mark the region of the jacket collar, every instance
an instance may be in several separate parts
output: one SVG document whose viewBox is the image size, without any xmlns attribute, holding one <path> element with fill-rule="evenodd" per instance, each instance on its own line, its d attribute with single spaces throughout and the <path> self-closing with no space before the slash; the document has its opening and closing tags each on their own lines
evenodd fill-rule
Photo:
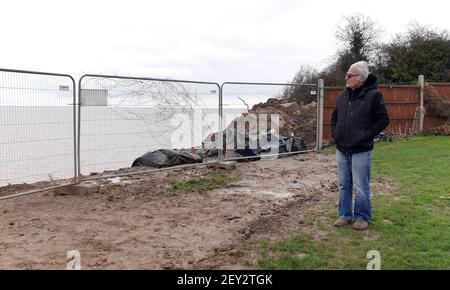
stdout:
<svg viewBox="0 0 450 290">
<path fill-rule="evenodd" d="M 377 77 L 370 73 L 368 77 L 362 85 L 354 90 L 347 88 L 346 88 L 348 96 L 352 101 L 357 99 L 365 95 L 365 92 L 372 89 L 377 89 L 379 84 Z"/>
</svg>

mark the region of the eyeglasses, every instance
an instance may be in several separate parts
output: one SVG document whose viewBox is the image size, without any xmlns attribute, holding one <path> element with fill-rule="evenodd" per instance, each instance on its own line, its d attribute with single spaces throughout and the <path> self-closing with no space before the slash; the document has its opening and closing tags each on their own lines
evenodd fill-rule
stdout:
<svg viewBox="0 0 450 290">
<path fill-rule="evenodd" d="M 360 74 L 352 74 L 346 73 L 345 76 L 346 78 L 350 79 L 356 76 L 360 76 Z"/>
</svg>

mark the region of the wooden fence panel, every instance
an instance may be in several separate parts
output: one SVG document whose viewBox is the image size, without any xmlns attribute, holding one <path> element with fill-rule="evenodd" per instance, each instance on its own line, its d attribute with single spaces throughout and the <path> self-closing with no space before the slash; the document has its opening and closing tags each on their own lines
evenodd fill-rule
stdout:
<svg viewBox="0 0 450 290">
<path fill-rule="evenodd" d="M 420 87 L 416 85 L 408 86 L 380 85 L 379 89 L 383 96 L 390 118 L 390 124 L 385 131 L 391 133 L 405 133 L 412 128 L 417 107 L 420 106 Z M 324 93 L 324 107 L 323 136 L 324 142 L 328 142 L 332 141 L 331 134 L 331 114 L 337 102 L 338 97 L 344 88 L 340 87 L 326 87 Z M 446 118 L 425 115 L 423 128 L 425 129 L 439 126 L 449 120 Z M 442 84 L 432 83 L 432 84 L 441 95 L 450 96 L 450 84 Z"/>
</svg>

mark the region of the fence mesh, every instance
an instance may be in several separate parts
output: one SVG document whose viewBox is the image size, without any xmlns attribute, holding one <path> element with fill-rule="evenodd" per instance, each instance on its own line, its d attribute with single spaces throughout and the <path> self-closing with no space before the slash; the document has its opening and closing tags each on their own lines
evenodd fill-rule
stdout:
<svg viewBox="0 0 450 290">
<path fill-rule="evenodd" d="M 292 153 L 302 151 L 311 150 L 316 147 L 317 109 L 317 85 L 301 85 L 254 83 L 225 83 L 222 87 L 223 119 L 224 145 L 226 149 L 224 153 L 225 160 L 245 158 L 251 159 L 255 156 L 271 155 L 281 153 Z"/>
<path fill-rule="evenodd" d="M 80 82 L 80 164 L 81 174 L 86 175 L 91 173 L 117 169 L 131 166 L 134 160 L 146 153 L 161 149 L 172 149 L 201 154 L 202 142 L 210 132 L 218 131 L 219 121 L 219 84 L 168 80 L 144 79 L 134 78 L 102 76 L 84 76 Z"/>
<path fill-rule="evenodd" d="M 0 196 L 14 188 L 6 185 L 73 178 L 78 181 L 79 173 L 87 174 L 130 167 L 136 159 L 145 154 L 160 149 L 167 149 L 198 154 L 203 162 L 220 160 L 247 159 L 259 159 L 266 155 L 278 155 L 314 150 L 318 145 L 318 88 L 317 84 L 305 85 L 262 83 L 224 83 L 221 87 L 216 83 L 114 76 L 86 75 L 79 80 L 79 119 L 75 115 L 75 84 L 72 76 L 60 74 L 0 69 Z M 385 92 L 385 101 L 389 105 L 388 90 L 393 96 L 391 102 L 396 105 L 408 106 L 397 119 L 392 118 L 392 127 L 395 122 L 409 121 L 409 111 L 416 108 L 417 96 L 408 90 L 417 90 L 418 86 L 381 86 L 380 90 Z M 325 100 L 323 117 L 324 125 L 329 127 L 328 116 L 336 99 L 335 93 L 328 96 Z M 416 112 L 413 126 L 416 132 L 424 112 Z M 52 186 L 45 182 L 38 190 Z M 330 133 L 325 129 L 324 137 Z M 338 89 L 329 87 L 326 91 Z"/>
<path fill-rule="evenodd" d="M 74 127 L 79 129 L 78 161 L 82 175 L 130 167 L 137 158 L 147 153 L 160 149 L 169 149 L 199 154 L 204 162 L 220 159 L 221 148 L 227 159 L 245 156 L 245 150 L 258 150 L 269 154 L 302 151 L 315 148 L 317 106 L 315 102 L 317 94 L 315 85 L 304 85 L 225 83 L 222 89 L 223 96 L 220 100 L 221 87 L 216 83 L 196 82 L 113 76 L 85 75 L 81 78 L 79 84 L 79 123 L 74 125 L 73 111 L 74 107 L 74 84 L 70 76 L 11 71 L 1 71 L 0 108 L 2 112 L 0 121 L 2 174 L 2 184 L 59 179 L 73 177 L 75 163 L 73 159 Z M 251 135 L 256 130 L 257 140 L 254 144 Z M 223 144 L 219 145 L 220 135 L 225 138 Z M 270 144 L 276 144 L 276 152 L 272 149 Z M 266 144 L 260 143 L 264 134 Z"/>
<path fill-rule="evenodd" d="M 68 76 L 5 70 L 0 70 L 0 186 L 12 184 L 70 178 L 74 176 L 74 109 L 74 83 L 72 78 Z"/>
</svg>

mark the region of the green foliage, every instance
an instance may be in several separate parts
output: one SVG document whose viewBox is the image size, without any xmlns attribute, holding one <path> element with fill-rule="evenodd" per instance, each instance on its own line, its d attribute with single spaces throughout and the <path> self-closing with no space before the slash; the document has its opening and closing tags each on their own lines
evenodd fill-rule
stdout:
<svg viewBox="0 0 450 290">
<path fill-rule="evenodd" d="M 410 24 L 407 31 L 402 34 L 398 34 L 391 40 L 386 43 L 381 43 L 379 39 L 381 28 L 371 19 L 360 14 L 344 17 L 343 22 L 337 26 L 336 37 L 341 44 L 327 67 L 320 71 L 315 73 L 318 77 L 324 79 L 326 86 L 345 86 L 344 76 L 351 64 L 361 60 L 367 60 L 371 66 L 371 70 L 378 78 L 380 82 L 385 84 L 396 83 L 402 84 L 409 83 L 417 83 L 418 75 L 425 75 L 426 80 L 432 82 L 450 82 L 450 36 L 448 30 L 440 30 L 416 23 Z M 302 67 L 298 74 L 302 74 Z"/>
<path fill-rule="evenodd" d="M 442 82 L 446 82 L 450 81 L 450 37 L 448 31 L 440 31 L 415 23 L 410 25 L 407 33 L 403 35 L 399 34 L 390 42 L 380 47 L 379 55 L 379 59 L 374 69 L 383 82 L 401 82 L 416 81 L 419 74 L 423 74 L 428 81 Z"/>
<path fill-rule="evenodd" d="M 368 17 L 358 14 L 349 16 L 345 16 L 342 23 L 337 27 L 336 38 L 342 43 L 341 47 L 337 50 L 335 59 L 331 64 L 320 73 L 320 77 L 323 78 L 326 84 L 336 86 L 345 84 L 344 76 L 351 64 L 362 60 L 369 61 L 375 49 L 382 30 L 377 24 Z"/>
<path fill-rule="evenodd" d="M 266 242 L 261 243 L 262 258 L 259 262 L 259 266 L 263 269 L 275 269 L 279 270 L 284 269 L 326 269 L 328 265 L 323 249 L 316 245 L 310 237 L 306 235 L 298 235 L 290 239 L 270 244 Z"/>
</svg>

